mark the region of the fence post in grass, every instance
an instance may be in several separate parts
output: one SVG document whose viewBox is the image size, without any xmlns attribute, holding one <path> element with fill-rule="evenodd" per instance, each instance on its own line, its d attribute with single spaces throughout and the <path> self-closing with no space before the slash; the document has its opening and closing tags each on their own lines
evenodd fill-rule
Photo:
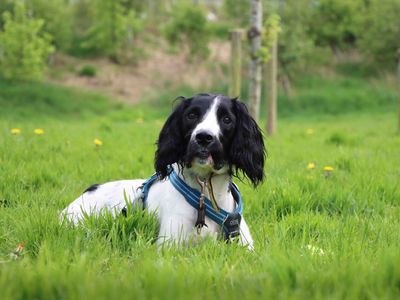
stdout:
<svg viewBox="0 0 400 300">
<path fill-rule="evenodd" d="M 271 49 L 271 56 L 269 61 L 265 64 L 266 70 L 266 80 L 265 80 L 267 95 L 267 104 L 266 106 L 267 110 L 267 114 L 266 130 L 268 135 L 273 135 L 276 133 L 277 125 L 277 67 L 278 61 L 277 57 L 278 53 L 278 42 L 277 38 L 276 38 Z"/>
<path fill-rule="evenodd" d="M 229 95 L 233 97 L 240 97 L 241 87 L 241 77 L 242 55 L 242 43 L 243 29 L 234 29 L 230 32 L 231 40 L 231 79 L 230 86 Z"/>
<path fill-rule="evenodd" d="M 259 117 L 259 111 L 261 95 L 262 66 L 262 60 L 260 56 L 261 43 L 262 23 L 262 0 L 250 0 L 250 27 L 248 31 L 248 37 L 250 45 L 250 56 L 249 79 L 249 110 L 252 117 L 257 121 Z"/>
</svg>

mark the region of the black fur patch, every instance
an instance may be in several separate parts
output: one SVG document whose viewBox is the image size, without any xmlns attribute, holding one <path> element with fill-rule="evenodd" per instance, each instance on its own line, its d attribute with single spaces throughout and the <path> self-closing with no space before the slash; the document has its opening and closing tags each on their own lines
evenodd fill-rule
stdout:
<svg viewBox="0 0 400 300">
<path fill-rule="evenodd" d="M 228 163 L 231 174 L 235 176 L 244 175 L 256 186 L 264 180 L 264 166 L 266 155 L 262 131 L 249 113 L 245 104 L 236 99 L 232 99 L 221 95 L 205 94 L 200 94 L 190 98 L 179 97 L 180 102 L 168 118 L 161 131 L 157 143 L 157 149 L 155 157 L 155 169 L 162 179 L 168 175 L 168 166 L 174 163 L 189 167 L 194 157 L 199 157 L 202 148 L 206 148 L 206 154 L 212 154 L 216 169 Z M 222 133 L 218 142 L 211 143 L 206 147 L 190 141 L 192 132 L 207 112 L 216 96 L 220 97 L 217 112 L 217 119 Z"/>
<path fill-rule="evenodd" d="M 97 190 L 100 185 L 101 184 L 94 184 L 90 186 L 84 191 L 84 193 L 87 192 L 92 192 L 96 190 Z"/>
</svg>

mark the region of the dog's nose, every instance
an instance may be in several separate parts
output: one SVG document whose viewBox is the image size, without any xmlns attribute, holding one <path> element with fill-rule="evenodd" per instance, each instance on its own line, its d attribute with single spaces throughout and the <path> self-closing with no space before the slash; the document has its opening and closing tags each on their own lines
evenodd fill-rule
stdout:
<svg viewBox="0 0 400 300">
<path fill-rule="evenodd" d="M 202 146 L 207 146 L 214 141 L 214 137 L 209 132 L 203 131 L 198 133 L 197 133 L 195 137 L 197 143 Z"/>
</svg>

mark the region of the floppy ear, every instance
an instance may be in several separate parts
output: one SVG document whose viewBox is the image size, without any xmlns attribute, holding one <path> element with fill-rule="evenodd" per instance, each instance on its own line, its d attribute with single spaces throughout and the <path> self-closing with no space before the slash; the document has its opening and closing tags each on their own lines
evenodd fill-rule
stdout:
<svg viewBox="0 0 400 300">
<path fill-rule="evenodd" d="M 184 138 L 182 130 L 182 123 L 183 113 L 188 104 L 188 100 L 183 97 L 176 98 L 182 101 L 180 103 L 174 110 L 173 113 L 169 116 L 160 133 L 157 143 L 157 149 L 155 155 L 155 169 L 157 173 L 162 177 L 160 178 L 165 178 L 168 174 L 168 166 L 174 163 L 181 161 L 184 155 Z"/>
<path fill-rule="evenodd" d="M 264 180 L 264 172 L 265 150 L 262 133 L 259 127 L 253 118 L 250 116 L 246 106 L 236 99 L 232 99 L 233 108 L 236 116 L 236 125 L 235 132 L 229 153 L 231 166 L 235 168 L 236 176 L 239 170 L 241 171 L 250 179 L 254 186 L 256 186 Z"/>
</svg>

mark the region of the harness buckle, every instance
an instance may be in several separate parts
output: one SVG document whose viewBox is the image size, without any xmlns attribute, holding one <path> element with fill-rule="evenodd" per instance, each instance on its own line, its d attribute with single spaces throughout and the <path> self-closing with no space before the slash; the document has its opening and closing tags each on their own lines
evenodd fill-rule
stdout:
<svg viewBox="0 0 400 300">
<path fill-rule="evenodd" d="M 228 243 L 229 242 L 233 239 L 234 239 L 240 235 L 240 229 L 241 217 L 240 213 L 236 212 L 235 212 L 228 215 L 222 224 L 222 226 L 224 230 L 225 235 L 225 239 Z"/>
</svg>

